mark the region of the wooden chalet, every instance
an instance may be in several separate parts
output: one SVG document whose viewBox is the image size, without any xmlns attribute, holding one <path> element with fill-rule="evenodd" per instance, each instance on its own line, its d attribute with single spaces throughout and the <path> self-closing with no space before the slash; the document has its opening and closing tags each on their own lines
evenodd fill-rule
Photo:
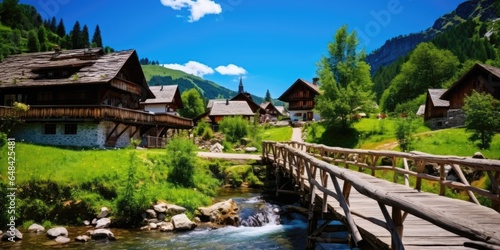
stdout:
<svg viewBox="0 0 500 250">
<path fill-rule="evenodd" d="M 154 130 L 157 136 L 162 136 L 169 128 L 180 129 L 190 129 L 194 125 L 192 120 L 168 114 L 154 114 L 141 110 L 140 103 L 155 97 L 148 86 L 143 73 L 135 50 L 130 50 L 105 54 L 101 48 L 83 49 L 24 54 L 9 56 L 0 63 L 0 104 L 4 105 L 0 110 L 1 117 L 7 115 L 12 111 L 8 108 L 14 102 L 21 102 L 30 105 L 29 111 L 19 114 L 24 123 L 14 128 L 11 135 L 18 139 L 38 144 L 86 147 L 123 147 L 129 144 L 131 138 L 140 138 Z"/>
<path fill-rule="evenodd" d="M 265 113 L 266 114 L 261 117 L 264 118 L 260 120 L 263 122 L 270 121 L 276 121 L 278 117 L 283 115 L 279 109 L 270 102 L 265 102 L 260 105 L 260 109 L 264 111 Z"/>
<path fill-rule="evenodd" d="M 156 114 L 161 114 L 166 113 L 170 114 L 177 115 L 177 110 L 183 108 L 183 105 L 179 89 L 177 85 L 162 85 L 160 86 L 151 86 L 149 87 L 152 93 L 155 95 L 155 99 L 148 99 L 141 103 L 141 107 L 146 111 L 152 112 Z"/>
<path fill-rule="evenodd" d="M 320 120 L 320 116 L 313 111 L 315 104 L 315 98 L 319 93 L 319 88 L 317 84 L 319 79 L 314 77 L 313 83 L 311 83 L 299 78 L 281 95 L 278 99 L 289 104 L 288 110 L 291 121 L 305 121 Z"/>
<path fill-rule="evenodd" d="M 265 111 L 261 110 L 261 109 L 260 105 L 255 102 L 252 97 L 251 94 L 245 91 L 244 90 L 243 81 L 242 83 L 242 78 L 240 78 L 239 86 L 237 95 L 236 95 L 230 100 L 233 101 L 243 101 L 247 102 L 253 113 L 259 112 L 262 115 L 266 114 L 265 113 Z"/>
<path fill-rule="evenodd" d="M 464 102 L 466 96 L 470 96 L 474 90 L 481 93 L 490 93 L 495 99 L 500 99 L 500 68 L 495 67 L 483 64 L 475 64 L 470 70 L 448 89 L 429 89 L 427 96 L 424 117 L 426 124 L 433 129 L 445 128 L 463 126 L 465 122 L 465 115 L 462 109 Z"/>
<path fill-rule="evenodd" d="M 219 123 L 224 117 L 231 116 L 241 116 L 249 120 L 254 116 L 254 112 L 251 109 L 247 102 L 243 101 L 234 101 L 226 100 L 224 101 L 213 101 L 210 109 L 208 113 L 208 116 L 214 125 Z"/>
</svg>

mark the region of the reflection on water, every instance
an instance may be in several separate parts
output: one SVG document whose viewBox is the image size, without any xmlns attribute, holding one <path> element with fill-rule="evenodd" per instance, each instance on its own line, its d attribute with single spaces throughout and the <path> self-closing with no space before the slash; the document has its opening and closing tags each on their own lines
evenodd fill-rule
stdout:
<svg viewBox="0 0 500 250">
<path fill-rule="evenodd" d="M 46 234 L 32 234 L 24 232 L 24 240 L 14 243 L 0 242 L 0 249 L 119 249 L 220 249 L 304 249 L 306 244 L 307 219 L 299 215 L 292 215 L 281 219 L 281 224 L 277 225 L 274 219 L 279 220 L 274 214 L 273 210 L 277 205 L 265 202 L 257 191 L 253 190 L 223 189 L 218 197 L 221 200 L 232 198 L 239 206 L 241 211 L 240 218 L 245 219 L 258 212 L 262 212 L 269 216 L 269 222 L 261 227 L 226 227 L 218 229 L 213 229 L 200 227 L 191 232 L 173 233 L 167 233 L 156 231 L 147 231 L 111 229 L 118 241 L 110 241 L 106 240 L 81 243 L 73 241 L 69 244 L 61 246 L 49 246 L 53 241 L 47 239 Z M 76 236 L 85 234 L 89 227 L 79 227 L 73 228 L 69 227 L 70 238 L 74 240 Z M 322 249 L 349 249 L 346 245 L 318 247 Z"/>
</svg>

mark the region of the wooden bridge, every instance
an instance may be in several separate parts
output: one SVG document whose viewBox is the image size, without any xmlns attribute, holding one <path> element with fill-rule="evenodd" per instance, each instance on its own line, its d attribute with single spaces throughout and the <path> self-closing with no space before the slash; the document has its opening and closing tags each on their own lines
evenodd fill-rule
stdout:
<svg viewBox="0 0 500 250">
<path fill-rule="evenodd" d="M 493 209 L 479 204 L 477 195 L 490 202 L 498 210 L 500 202 L 500 161 L 468 158 L 439 156 L 420 153 L 406 153 L 390 151 L 375 151 L 327 147 L 322 145 L 293 142 L 280 143 L 265 141 L 263 145 L 262 160 L 272 166 L 276 177 L 276 193 L 298 193 L 309 203 L 309 224 L 307 249 L 314 249 L 316 243 L 348 243 L 353 247 L 367 249 L 500 249 L 500 214 Z M 465 168 L 481 171 L 487 175 L 491 184 L 491 190 L 482 189 L 470 185 L 461 170 Z M 331 220 L 340 220 L 346 225 L 350 236 L 346 239 L 332 237 L 329 233 Z M 452 192 L 463 191 L 469 195 L 470 201 L 449 198 L 444 196 L 447 190 Z M 439 188 L 439 194 L 428 193 L 420 190 L 425 183 Z M 446 169 L 452 169 L 461 180 L 455 181 L 446 180 Z M 439 172 L 439 176 L 428 174 L 424 170 L 433 164 Z M 382 173 L 393 176 L 393 182 L 375 177 Z M 294 190 L 285 190 L 284 186 L 292 186 Z M 322 220 L 323 224 L 318 227 L 317 223 Z M 290 181 L 294 185 L 286 185 Z"/>
</svg>

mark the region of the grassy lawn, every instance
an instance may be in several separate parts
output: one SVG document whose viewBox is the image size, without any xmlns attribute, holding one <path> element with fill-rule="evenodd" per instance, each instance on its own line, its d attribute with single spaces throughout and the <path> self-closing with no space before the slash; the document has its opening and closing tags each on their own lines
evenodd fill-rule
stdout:
<svg viewBox="0 0 500 250">
<path fill-rule="evenodd" d="M 107 150 L 75 150 L 65 149 L 21 143 L 17 143 L 15 148 L 16 158 L 16 184 L 19 190 L 18 199 L 19 210 L 18 218 L 40 222 L 44 220 L 53 220 L 57 223 L 77 223 L 89 217 L 77 218 L 79 212 L 71 218 L 77 221 L 65 220 L 60 217 L 56 220 L 53 215 L 68 212 L 63 209 L 71 209 L 60 205 L 72 201 L 83 202 L 86 213 L 97 212 L 103 205 L 108 207 L 116 212 L 116 199 L 124 194 L 130 171 L 134 172 L 132 181 L 135 188 L 134 195 L 141 202 L 141 206 L 148 207 L 150 203 L 160 200 L 186 207 L 190 213 L 200 206 L 205 206 L 212 203 L 212 199 L 222 182 L 214 177 L 209 169 L 211 162 L 206 160 L 198 159 L 193 178 L 195 185 L 190 188 L 179 187 L 167 181 L 171 168 L 166 165 L 166 150 L 139 150 L 129 149 Z M 5 191 L 8 180 L 7 168 L 0 168 L 0 193 Z M 0 161 L 6 162 L 7 150 L 4 146 L 0 155 Z M 39 204 L 37 213 L 32 212 L 33 208 L 31 204 Z"/>
<path fill-rule="evenodd" d="M 292 134 L 292 128 L 288 126 L 284 127 L 271 127 L 263 130 L 262 138 L 263 140 L 276 141 L 290 141 Z"/>
</svg>

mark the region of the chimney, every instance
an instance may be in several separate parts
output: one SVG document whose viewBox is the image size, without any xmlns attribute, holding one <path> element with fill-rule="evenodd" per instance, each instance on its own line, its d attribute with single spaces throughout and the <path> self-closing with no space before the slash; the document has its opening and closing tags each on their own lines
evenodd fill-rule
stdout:
<svg viewBox="0 0 500 250">
<path fill-rule="evenodd" d="M 318 77 L 315 77 L 311 80 L 313 80 L 312 84 L 313 82 L 313 85 L 317 86 L 319 81 L 319 78 Z"/>
<path fill-rule="evenodd" d="M 226 105 L 229 105 L 229 99 L 226 99 Z"/>
<path fill-rule="evenodd" d="M 163 85 L 161 85 L 160 91 L 164 90 L 163 89 Z"/>
<path fill-rule="evenodd" d="M 61 51 L 61 49 L 59 45 L 55 45 L 54 47 L 54 51 L 57 53 Z"/>
</svg>

